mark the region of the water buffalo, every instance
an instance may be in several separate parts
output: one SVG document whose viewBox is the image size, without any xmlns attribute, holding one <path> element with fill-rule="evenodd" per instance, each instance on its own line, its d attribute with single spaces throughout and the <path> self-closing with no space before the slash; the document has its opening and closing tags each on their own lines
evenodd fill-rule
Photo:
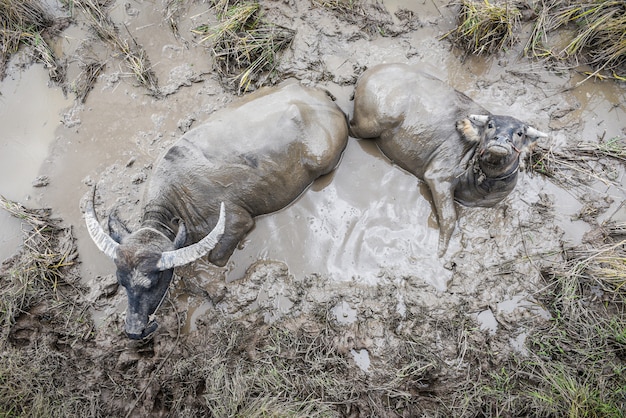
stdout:
<svg viewBox="0 0 626 418">
<path fill-rule="evenodd" d="M 118 282 L 127 290 L 128 306 L 125 324 L 126 334 L 133 339 L 141 339 L 153 333 L 159 325 L 151 318 L 166 295 L 175 267 L 184 265 L 208 254 L 208 261 L 219 266 L 225 265 L 239 242 L 253 228 L 255 216 L 276 211 L 286 206 L 296 198 L 318 177 L 330 172 L 336 166 L 347 143 L 348 133 L 347 118 L 325 91 L 302 86 L 294 82 L 286 82 L 274 88 L 263 88 L 211 115 L 204 124 L 186 133 L 164 153 L 155 165 L 143 196 L 143 216 L 140 228 L 131 234 L 115 217 L 109 216 L 109 236 L 97 221 L 92 197 L 86 206 L 85 218 L 90 235 L 100 250 L 113 259 L 116 265 Z"/>
<path fill-rule="evenodd" d="M 521 155 L 531 150 L 537 139 L 548 136 L 512 117 L 491 114 L 464 94 L 455 90 L 437 78 L 404 64 L 381 64 L 365 71 L 358 81 L 354 92 L 354 113 L 350 123 L 351 136 L 375 139 L 380 150 L 396 164 L 426 182 L 432 194 L 440 229 L 438 254 L 441 258 L 446 252 L 457 218 L 454 200 L 466 206 L 492 207 L 506 197 L 516 185 Z"/>
</svg>

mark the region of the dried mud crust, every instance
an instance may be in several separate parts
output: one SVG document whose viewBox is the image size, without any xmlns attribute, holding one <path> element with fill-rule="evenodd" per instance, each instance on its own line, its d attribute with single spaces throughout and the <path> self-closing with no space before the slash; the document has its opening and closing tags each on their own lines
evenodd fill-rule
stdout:
<svg viewBox="0 0 626 418">
<path fill-rule="evenodd" d="M 17 354 L 16 372 L 29 369 L 29 362 L 49 365 L 39 377 L 23 373 L 36 393 L 56 390 L 73 401 L 64 409 L 43 408 L 70 416 L 380 416 L 475 416 L 489 410 L 489 400 L 469 398 L 477 379 L 496 374 L 525 355 L 525 340 L 537 330 L 547 329 L 552 319 L 546 300 L 534 296 L 547 286 L 543 272 L 560 259 L 563 231 L 555 223 L 555 197 L 547 191 L 531 189 L 534 180 L 525 174 L 507 202 L 490 209 L 461 209 L 458 230 L 460 247 L 448 261 L 449 276 L 445 292 L 432 287 L 418 269 L 410 276 L 382 270 L 374 285 L 356 280 L 338 281 L 319 273 L 296 279 L 283 262 L 264 260 L 251 264 L 241 279 L 226 283 L 221 273 L 209 269 L 209 283 L 198 280 L 192 267 L 179 269 L 166 304 L 157 312 L 160 328 L 150 341 L 130 342 L 123 333 L 125 295 L 112 274 L 83 280 L 90 283 L 89 291 L 73 285 L 62 288 L 72 303 L 71 315 L 60 322 L 58 311 L 71 305 L 56 302 L 55 292 L 17 313 L 4 328 L 3 350 Z M 284 76 L 293 76 L 310 84 L 328 82 L 350 87 L 363 69 L 376 63 L 381 49 L 397 45 L 404 60 L 428 53 L 411 47 L 408 35 L 422 25 L 419 16 L 405 10 L 393 19 L 377 2 L 355 10 L 332 10 L 301 0 L 286 2 L 264 1 L 265 15 L 276 23 L 299 30 L 277 70 Z M 127 157 L 102 169 L 101 179 L 85 178 L 87 186 L 98 181 L 100 218 L 114 201 L 118 211 L 130 219 L 131 228 L 139 222 L 139 197 L 143 182 L 150 176 L 152 160 L 192 124 L 235 97 L 212 74 L 178 62 L 171 69 L 150 128 L 136 130 L 132 137 L 140 157 Z M 538 121 L 558 130 L 561 137 L 578 132 L 571 116 L 577 105 L 542 92 L 551 80 L 505 74 L 476 86 L 495 102 L 537 115 Z M 201 83 L 190 100 L 202 99 L 205 104 L 170 124 L 160 113 L 175 113 L 187 87 Z M 610 205 L 599 198 L 580 210 L 581 218 L 591 222 Z M 101 91 L 117 88 L 120 74 L 106 68 L 98 69 Z M 67 114 L 67 128 L 91 132 L 80 122 L 87 109 L 78 105 Z M 381 34 L 393 36 L 395 41 L 374 49 L 369 42 L 381 39 Z M 210 308 L 193 320 L 191 308 L 204 304 Z M 90 308 L 101 313 L 98 326 L 85 314 Z M 78 278 L 78 265 L 63 272 L 68 277 Z M 153 2 L 137 2 L 139 15 Z M 63 326 L 69 322 L 80 325 L 76 331 Z M 192 321 L 195 330 L 186 330 Z M 350 47 L 356 54 L 344 53 Z"/>
</svg>

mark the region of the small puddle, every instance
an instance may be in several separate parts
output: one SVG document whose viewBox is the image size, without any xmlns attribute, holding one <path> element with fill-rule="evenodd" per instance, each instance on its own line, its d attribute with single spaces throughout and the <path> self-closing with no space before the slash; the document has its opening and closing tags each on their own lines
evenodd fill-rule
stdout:
<svg viewBox="0 0 626 418">
<path fill-rule="evenodd" d="M 490 307 L 474 316 L 478 322 L 481 330 L 488 331 L 492 336 L 498 331 L 498 321 L 495 315 L 511 315 L 518 309 L 522 308 L 533 312 L 533 314 L 544 319 L 549 320 L 551 316 L 548 312 L 540 306 L 528 300 L 528 296 L 522 295 L 515 295 L 510 298 L 497 303 L 495 306 L 495 314 Z M 522 347 L 525 340 L 525 336 L 519 336 L 515 341 L 511 340 L 512 346 L 517 349 L 521 343 Z"/>
<path fill-rule="evenodd" d="M 188 299 L 183 302 L 188 306 L 186 319 L 181 331 L 184 335 L 190 333 L 197 331 L 197 326 L 196 322 L 198 318 L 202 317 L 206 312 L 214 308 L 213 304 L 205 301 L 199 304 L 195 304 L 188 298 L 183 298 Z M 181 298 L 178 299 L 179 303 Z"/>
<path fill-rule="evenodd" d="M 525 356 L 528 352 L 525 346 L 527 335 L 526 333 L 522 333 L 517 336 L 517 337 L 510 339 L 510 343 L 512 348 L 519 353 Z"/>
<path fill-rule="evenodd" d="M 598 136 L 603 136 L 608 139 L 624 135 L 623 129 L 626 124 L 626 90 L 619 83 L 609 80 L 597 82 L 592 78 L 572 90 L 573 96 L 577 99 L 581 106 L 570 114 L 570 120 L 583 122 L 580 138 L 574 139 L 590 142 L 596 141 Z M 571 82 L 572 86 L 584 80 L 585 76 L 577 74 L 572 77 Z"/>
<path fill-rule="evenodd" d="M 341 325 L 348 325 L 354 323 L 357 319 L 357 311 L 350 306 L 346 301 L 342 301 L 331 309 L 332 314 L 334 315 L 337 322 Z"/>
<path fill-rule="evenodd" d="M 55 138 L 55 131 L 60 125 L 60 114 L 63 109 L 70 106 L 73 101 L 64 97 L 60 88 L 48 86 L 48 72 L 40 65 L 32 65 L 23 71 L 12 71 L 0 84 L 0 124 L 2 131 L 0 138 L 0 192 L 5 198 L 26 204 L 40 191 L 31 185 L 38 175 L 42 164 L 48 156 L 50 146 Z M 0 210 L 0 261 L 12 255 L 21 243 L 22 236 L 20 222 L 11 216 L 4 210 Z"/>
<path fill-rule="evenodd" d="M 477 314 L 476 317 L 477 320 L 480 325 L 480 329 L 489 332 L 492 336 L 496 333 L 498 326 L 497 321 L 492 311 L 489 308 Z"/>
<path fill-rule="evenodd" d="M 370 362 L 369 352 L 365 349 L 356 350 L 351 348 L 351 353 L 356 364 L 363 372 L 368 372 L 370 366 L 371 360 Z"/>
</svg>

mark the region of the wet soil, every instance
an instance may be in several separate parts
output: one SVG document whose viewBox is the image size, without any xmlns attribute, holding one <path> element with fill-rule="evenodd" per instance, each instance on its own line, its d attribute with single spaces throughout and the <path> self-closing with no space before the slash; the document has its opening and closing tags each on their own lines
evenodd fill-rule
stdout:
<svg viewBox="0 0 626 418">
<path fill-rule="evenodd" d="M 177 308 L 162 311 L 162 326 L 154 338 L 157 344 L 174 344 L 177 331 L 186 342 L 201 341 L 214 331 L 209 320 L 217 314 L 247 323 L 315 323 L 321 305 L 344 335 L 336 345 L 353 367 L 373 377 L 386 366 L 385 352 L 409 336 L 418 336 L 442 358 L 461 362 L 456 346 L 437 325 L 451 323 L 461 317 L 476 323 L 476 335 L 492 339 L 500 350 L 522 352 L 526 332 L 549 317 L 533 295 L 543 286 L 540 271 L 565 246 L 581 244 L 584 233 L 607 220 L 626 220 L 623 170 L 619 166 L 611 182 L 593 180 L 576 188 L 566 188 L 537 174 L 523 173 L 514 192 L 495 208 L 458 208 L 461 215 L 447 255 L 441 260 L 436 255 L 438 228 L 426 188 L 417 179 L 390 163 L 371 142 L 351 139 L 337 170 L 317 181 L 287 209 L 261 217 L 224 269 L 200 261 L 178 270 L 169 297 Z M 94 183 L 98 185 L 98 213 L 102 220 L 114 209 L 132 230 L 140 219 L 141 194 L 155 158 L 186 130 L 200 123 L 209 114 L 237 97 L 213 72 L 210 54 L 189 31 L 208 19 L 207 4 L 189 3 L 179 21 L 179 37 L 163 21 L 163 4 L 149 1 L 114 2 L 111 7 L 111 19 L 125 25 L 149 56 L 162 89 L 170 94 L 163 98 L 153 98 L 125 71 L 118 58 L 91 35 L 86 24 L 80 21 L 65 30 L 56 48 L 69 57 L 68 78 L 79 76 L 81 61 L 94 60 L 107 64 L 84 104 L 64 98 L 59 89 L 47 87 L 44 70 L 36 65 L 24 71 L 14 64 L 0 87 L 0 118 L 4 134 L 0 140 L 0 194 L 33 206 L 49 207 L 72 228 L 78 240 L 81 279 L 90 291 L 99 351 L 128 344 L 120 330 L 126 304 L 123 289 L 115 291 L 114 264 L 97 250 L 88 237 L 82 218 L 81 201 Z M 388 0 L 368 7 L 365 15 L 349 15 L 311 4 L 308 0 L 262 2 L 265 17 L 272 22 L 298 30 L 291 48 L 284 53 L 277 73 L 328 89 L 346 113 L 351 114 L 353 84 L 364 69 L 381 62 L 404 62 L 422 66 L 495 113 L 510 114 L 549 134 L 548 145 L 555 147 L 626 135 L 626 88 L 612 81 L 590 81 L 570 90 L 582 78 L 575 71 L 555 73 L 512 50 L 490 58 L 468 57 L 438 38 L 452 28 L 455 12 L 443 1 Z M 0 226 L 9 232 L 2 235 L 1 254 L 5 258 L 15 249 L 20 224 L 0 212 Z M 45 175 L 46 187 L 31 186 L 36 177 Z M 594 202 L 599 202 L 590 216 L 580 216 Z M 180 330 L 175 314 L 181 315 Z"/>
</svg>

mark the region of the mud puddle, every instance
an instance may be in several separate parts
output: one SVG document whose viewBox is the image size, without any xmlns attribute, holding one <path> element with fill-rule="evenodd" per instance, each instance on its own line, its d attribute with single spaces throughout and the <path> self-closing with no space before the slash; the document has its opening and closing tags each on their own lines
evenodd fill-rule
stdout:
<svg viewBox="0 0 626 418">
<path fill-rule="evenodd" d="M 23 70 L 14 70 L 0 84 L 0 125 L 2 129 L 0 140 L 0 194 L 9 199 L 27 203 L 42 191 L 32 185 L 44 186 L 47 179 L 37 179 L 42 164 L 49 154 L 49 148 L 56 136 L 55 132 L 60 125 L 60 115 L 63 109 L 71 106 L 71 99 L 65 98 L 60 88 L 48 86 L 48 72 L 40 65 L 33 65 Z M 20 222 L 12 217 L 4 210 L 0 210 L 0 260 L 4 260 L 14 253 L 21 240 L 21 229 Z"/>
</svg>

